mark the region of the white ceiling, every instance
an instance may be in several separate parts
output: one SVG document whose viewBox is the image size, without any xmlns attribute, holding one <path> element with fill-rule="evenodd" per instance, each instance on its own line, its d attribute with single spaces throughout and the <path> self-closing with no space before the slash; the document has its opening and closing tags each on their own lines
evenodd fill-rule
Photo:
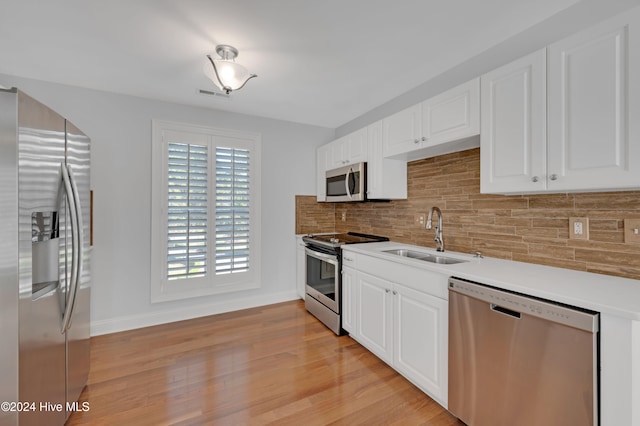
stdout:
<svg viewBox="0 0 640 426">
<path fill-rule="evenodd" d="M 2 0 L 0 12 L 0 73 L 143 97 L 335 128 L 353 119 L 574 4 L 577 0 L 179 0 L 56 0 Z M 241 51 L 237 61 L 259 76 L 226 99 L 199 94 L 197 89 L 216 90 L 201 71 L 208 61 L 204 55 L 214 53 L 216 44 L 231 44 Z"/>
</svg>

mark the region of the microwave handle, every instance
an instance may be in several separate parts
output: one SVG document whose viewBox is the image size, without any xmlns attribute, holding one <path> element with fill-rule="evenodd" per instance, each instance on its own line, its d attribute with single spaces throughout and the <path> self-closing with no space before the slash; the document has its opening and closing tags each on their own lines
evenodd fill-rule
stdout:
<svg viewBox="0 0 640 426">
<path fill-rule="evenodd" d="M 351 166 L 347 172 L 345 179 L 345 186 L 347 195 L 350 199 L 352 198 L 352 194 L 349 187 L 349 179 L 351 172 L 352 174 L 352 169 Z"/>
</svg>

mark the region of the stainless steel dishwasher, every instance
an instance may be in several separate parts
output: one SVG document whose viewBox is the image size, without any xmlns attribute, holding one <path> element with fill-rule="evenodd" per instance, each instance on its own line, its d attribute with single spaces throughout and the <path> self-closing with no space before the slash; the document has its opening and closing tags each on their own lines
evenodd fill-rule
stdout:
<svg viewBox="0 0 640 426">
<path fill-rule="evenodd" d="M 451 277 L 449 281 L 449 385 L 448 410 L 469 426 L 598 425 L 599 313 L 592 312 L 501 290 Z"/>
</svg>

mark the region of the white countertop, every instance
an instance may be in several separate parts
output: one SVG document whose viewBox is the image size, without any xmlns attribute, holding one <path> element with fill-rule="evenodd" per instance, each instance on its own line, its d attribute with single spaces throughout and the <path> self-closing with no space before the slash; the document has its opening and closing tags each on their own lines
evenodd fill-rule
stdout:
<svg viewBox="0 0 640 426">
<path fill-rule="evenodd" d="M 640 320 L 640 280 L 631 279 L 501 259 L 487 257 L 479 259 L 467 254 L 452 252 L 437 253 L 435 249 L 392 242 L 353 244 L 342 246 L 343 250 L 364 254 L 469 280 L 513 291 L 592 310 L 633 320 Z M 408 258 L 382 252 L 394 249 L 406 249 L 455 258 L 469 260 L 468 262 L 448 265 L 431 263 L 421 260 Z"/>
</svg>

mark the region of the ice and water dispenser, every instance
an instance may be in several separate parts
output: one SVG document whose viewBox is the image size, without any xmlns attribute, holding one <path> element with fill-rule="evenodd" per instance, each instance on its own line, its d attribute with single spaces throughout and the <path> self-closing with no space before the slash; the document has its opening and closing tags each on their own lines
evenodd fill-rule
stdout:
<svg viewBox="0 0 640 426">
<path fill-rule="evenodd" d="M 54 211 L 52 212 L 36 212 L 32 213 L 31 227 L 32 231 L 32 297 L 35 299 L 47 293 L 55 288 L 58 284 L 60 277 L 59 261 L 60 257 L 59 234 L 59 226 L 58 213 Z"/>
</svg>

